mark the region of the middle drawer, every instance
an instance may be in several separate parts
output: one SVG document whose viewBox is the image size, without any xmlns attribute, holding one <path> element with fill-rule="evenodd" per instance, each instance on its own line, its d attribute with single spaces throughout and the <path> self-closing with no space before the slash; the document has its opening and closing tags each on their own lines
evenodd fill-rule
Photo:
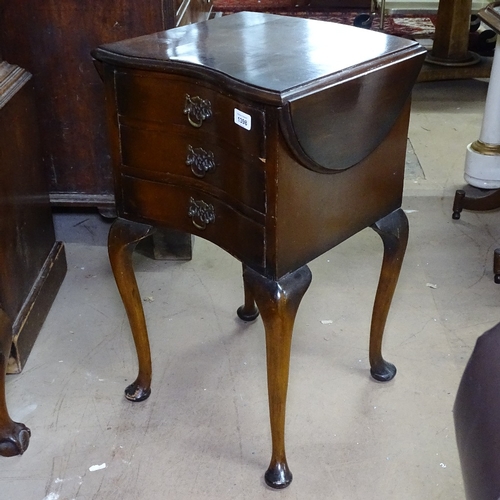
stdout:
<svg viewBox="0 0 500 500">
<path fill-rule="evenodd" d="M 262 213 L 265 213 L 265 165 L 260 159 L 251 156 L 243 157 L 228 144 L 224 144 L 212 135 L 201 131 L 192 132 L 184 127 L 172 125 L 165 127 L 129 121 L 120 125 L 121 153 L 123 165 L 135 169 L 174 175 L 198 180 L 223 191 L 232 198 Z"/>
</svg>

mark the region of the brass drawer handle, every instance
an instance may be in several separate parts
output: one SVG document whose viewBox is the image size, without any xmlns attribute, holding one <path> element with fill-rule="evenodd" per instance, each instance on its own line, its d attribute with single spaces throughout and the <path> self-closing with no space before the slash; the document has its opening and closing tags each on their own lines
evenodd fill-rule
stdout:
<svg viewBox="0 0 500 500">
<path fill-rule="evenodd" d="M 186 94 L 185 104 L 184 109 L 184 114 L 186 114 L 189 122 L 193 127 L 198 128 L 202 126 L 204 120 L 211 117 L 212 113 L 211 104 L 209 100 L 203 99 L 198 96 L 192 97 L 192 99 L 190 95 Z"/>
<path fill-rule="evenodd" d="M 215 222 L 215 211 L 213 205 L 207 203 L 201 200 L 197 201 L 190 197 L 190 205 L 188 211 L 188 216 L 192 218 L 192 222 L 195 227 L 201 230 L 206 229 L 207 224 Z"/>
<path fill-rule="evenodd" d="M 215 160 L 214 154 L 210 151 L 206 151 L 202 148 L 194 148 L 190 145 L 188 145 L 188 151 L 186 159 L 186 164 L 191 167 L 191 171 L 196 177 L 203 178 L 207 172 L 214 170 L 216 165 Z"/>
</svg>

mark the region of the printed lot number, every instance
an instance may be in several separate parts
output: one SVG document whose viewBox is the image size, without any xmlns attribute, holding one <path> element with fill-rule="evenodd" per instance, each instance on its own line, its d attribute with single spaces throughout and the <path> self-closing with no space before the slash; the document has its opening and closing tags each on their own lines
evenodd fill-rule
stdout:
<svg viewBox="0 0 500 500">
<path fill-rule="evenodd" d="M 242 112 L 242 111 L 235 108 L 234 111 L 234 123 L 235 123 L 239 126 L 247 130 L 251 130 L 251 117 L 249 114 Z"/>
</svg>

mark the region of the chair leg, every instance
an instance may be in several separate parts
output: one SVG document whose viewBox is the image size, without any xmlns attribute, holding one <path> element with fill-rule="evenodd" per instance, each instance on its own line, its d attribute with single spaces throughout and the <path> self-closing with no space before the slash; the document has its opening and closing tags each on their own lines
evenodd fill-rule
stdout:
<svg viewBox="0 0 500 500">
<path fill-rule="evenodd" d="M 456 220 L 460 219 L 461 213 L 463 209 L 475 211 L 483 211 L 494 210 L 500 208 L 500 189 L 485 190 L 477 188 L 468 185 L 465 189 L 457 190 L 454 198 L 452 219 Z M 495 249 L 494 254 L 493 262 L 494 282 L 500 285 L 500 249 Z"/>
<path fill-rule="evenodd" d="M 494 250 L 493 268 L 494 276 L 494 281 L 496 284 L 500 284 L 500 248 L 498 248 Z"/>
<path fill-rule="evenodd" d="M 5 388 L 6 370 L 12 342 L 12 324 L 6 313 L 0 308 L 0 456 L 9 457 L 23 454 L 28 447 L 31 434 L 30 430 L 23 424 L 15 422 L 10 418 L 7 407 L 5 395 Z"/>
<path fill-rule="evenodd" d="M 237 309 L 237 314 L 240 319 L 244 321 L 249 322 L 254 320 L 258 317 L 259 313 L 257 308 L 252 294 L 246 282 L 245 273 L 245 265 L 243 265 L 243 274 L 244 296 L 244 304 Z"/>
<path fill-rule="evenodd" d="M 500 189 L 483 190 L 470 186 L 468 186 L 464 189 L 457 190 L 454 198 L 452 219 L 459 220 L 462 210 L 481 211 L 494 210 L 500 208 Z"/>
<path fill-rule="evenodd" d="M 385 20 L 386 15 L 385 8 L 385 0 L 380 0 L 379 8 L 380 12 L 379 11 L 380 19 L 380 28 L 378 28 L 382 31 L 384 30 Z"/>
<path fill-rule="evenodd" d="M 278 489 L 287 487 L 292 480 L 292 474 L 288 467 L 285 452 L 285 418 L 291 344 L 294 320 L 301 300 L 311 281 L 311 271 L 305 266 L 276 281 L 265 277 L 247 268 L 244 271 L 244 279 L 252 295 L 256 302 L 263 319 L 266 335 L 268 389 L 272 442 L 272 455 L 269 467 L 265 474 L 265 480 L 268 486 Z"/>
<path fill-rule="evenodd" d="M 408 221 L 403 209 L 398 209 L 371 226 L 381 236 L 384 246 L 384 254 L 380 277 L 375 299 L 372 317 L 369 353 L 372 377 L 379 381 L 389 381 L 396 375 L 396 367 L 383 359 L 382 353 L 382 340 L 387 317 L 400 272 L 406 248 L 408 237 Z"/>
<path fill-rule="evenodd" d="M 151 234 L 153 230 L 152 226 L 137 223 L 118 218 L 111 227 L 108 240 L 108 249 L 110 261 L 116 283 L 126 311 L 132 332 L 137 353 L 139 367 L 137 379 L 125 389 L 125 395 L 127 399 L 136 402 L 147 399 L 151 392 L 151 382 L 152 372 L 150 348 L 143 308 L 132 264 L 132 254 L 138 242 Z"/>
</svg>

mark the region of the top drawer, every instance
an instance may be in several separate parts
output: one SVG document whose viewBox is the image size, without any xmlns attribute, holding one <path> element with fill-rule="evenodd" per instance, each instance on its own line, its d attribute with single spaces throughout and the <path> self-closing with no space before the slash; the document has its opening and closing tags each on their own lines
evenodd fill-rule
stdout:
<svg viewBox="0 0 500 500">
<path fill-rule="evenodd" d="M 150 74 L 139 71 L 129 72 L 117 71 L 115 75 L 118 114 L 126 117 L 165 124 L 172 124 L 184 126 L 192 130 L 201 129 L 205 132 L 222 138 L 245 154 L 265 158 L 265 133 L 264 110 L 223 94 L 214 88 L 195 79 L 159 73 Z"/>
</svg>

